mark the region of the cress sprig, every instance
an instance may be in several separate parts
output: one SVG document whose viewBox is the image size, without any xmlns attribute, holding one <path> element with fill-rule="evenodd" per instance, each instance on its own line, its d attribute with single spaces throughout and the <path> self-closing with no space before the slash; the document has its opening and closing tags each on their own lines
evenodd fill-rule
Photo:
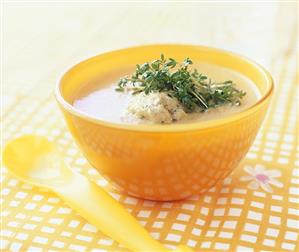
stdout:
<svg viewBox="0 0 299 252">
<path fill-rule="evenodd" d="M 218 83 L 213 81 L 206 76 L 198 72 L 197 69 L 189 70 L 188 67 L 194 63 L 188 58 L 187 58 L 180 64 L 175 60 L 171 58 L 166 59 L 162 53 L 160 59 L 140 65 L 137 64 L 135 72 L 131 75 L 120 79 L 118 83 L 117 91 L 123 91 L 126 89 L 132 91 L 132 94 L 137 94 L 143 92 L 148 95 L 151 92 L 166 92 L 171 97 L 175 97 L 183 106 L 187 112 L 192 112 L 199 108 L 202 111 L 227 104 L 231 104 L 238 107 L 241 103 L 241 99 L 246 95 L 246 93 L 236 88 L 234 83 L 230 80 Z"/>
</svg>

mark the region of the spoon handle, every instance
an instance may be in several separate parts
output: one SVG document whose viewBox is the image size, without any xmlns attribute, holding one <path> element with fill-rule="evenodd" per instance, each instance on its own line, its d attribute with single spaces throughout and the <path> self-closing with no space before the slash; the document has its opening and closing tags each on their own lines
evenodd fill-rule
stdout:
<svg viewBox="0 0 299 252">
<path fill-rule="evenodd" d="M 78 173 L 73 173 L 70 183 L 66 183 L 63 185 L 52 188 L 67 204 L 79 213 L 79 214 L 105 234 L 134 251 L 170 251 L 157 241 L 155 241 L 143 227 L 125 209 L 125 208 L 116 201 L 107 193 L 97 185 Z"/>
</svg>

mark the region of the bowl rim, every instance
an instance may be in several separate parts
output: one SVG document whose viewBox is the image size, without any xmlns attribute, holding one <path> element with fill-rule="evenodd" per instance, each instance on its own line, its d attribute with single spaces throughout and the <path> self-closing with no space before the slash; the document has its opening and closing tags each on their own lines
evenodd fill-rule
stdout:
<svg viewBox="0 0 299 252">
<path fill-rule="evenodd" d="M 256 108 L 260 106 L 269 99 L 273 93 L 274 87 L 273 79 L 269 72 L 264 67 L 245 56 L 226 50 L 214 47 L 192 44 L 166 43 L 160 44 L 149 44 L 138 46 L 132 46 L 119 49 L 102 53 L 81 61 L 69 68 L 61 75 L 56 84 L 54 92 L 57 103 L 70 113 L 80 118 L 96 124 L 111 128 L 114 128 L 131 131 L 152 132 L 162 132 L 160 133 L 172 132 L 197 131 L 197 130 L 221 127 L 225 125 L 239 120 L 254 112 Z M 223 53 L 242 60 L 252 65 L 257 69 L 267 82 L 267 89 L 263 95 L 251 106 L 239 113 L 229 115 L 223 118 L 204 121 L 199 122 L 170 124 L 136 124 L 116 123 L 98 119 L 87 114 L 75 108 L 73 105 L 66 101 L 61 93 L 61 87 L 63 78 L 73 70 L 88 62 L 100 57 L 106 57 L 122 51 L 133 49 L 151 47 L 158 47 L 161 46 L 168 46 L 191 47 Z"/>
</svg>

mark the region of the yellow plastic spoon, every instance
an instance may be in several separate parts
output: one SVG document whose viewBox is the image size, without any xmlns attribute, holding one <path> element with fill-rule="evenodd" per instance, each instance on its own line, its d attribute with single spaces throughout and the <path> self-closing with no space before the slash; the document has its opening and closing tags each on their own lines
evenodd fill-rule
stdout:
<svg viewBox="0 0 299 252">
<path fill-rule="evenodd" d="M 78 173 L 71 171 L 65 164 L 55 147 L 55 145 L 44 137 L 30 135 L 26 135 L 11 141 L 6 146 L 3 153 L 3 159 L 4 163 L 11 173 L 20 179 L 31 184 L 50 189 L 62 198 L 67 204 L 78 212 L 83 217 L 104 233 L 133 251 L 170 251 L 157 241 L 155 241 L 141 225 L 116 201 L 107 193 L 97 185 Z M 187 252 L 192 250 L 184 246 L 178 246 L 176 251 Z"/>
</svg>

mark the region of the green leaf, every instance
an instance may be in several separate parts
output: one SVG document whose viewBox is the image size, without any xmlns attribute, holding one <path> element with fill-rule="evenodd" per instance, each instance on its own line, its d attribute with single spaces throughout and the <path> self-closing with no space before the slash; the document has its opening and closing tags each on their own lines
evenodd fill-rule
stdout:
<svg viewBox="0 0 299 252">
<path fill-rule="evenodd" d="M 175 98 L 182 104 L 186 112 L 192 112 L 196 110 L 203 111 L 211 108 L 215 108 L 227 104 L 231 104 L 238 107 L 241 103 L 241 99 L 247 94 L 241 90 L 238 90 L 230 79 L 223 82 L 214 82 L 196 69 L 192 71 L 187 69 L 189 65 L 193 64 L 193 61 L 189 58 L 187 58 L 179 65 L 176 60 L 172 58 L 165 59 L 164 54 L 161 54 L 160 58 L 150 63 L 147 62 L 141 65 L 137 64 L 136 67 L 136 71 L 129 77 L 120 78 L 116 91 L 125 91 L 124 87 L 128 85 L 128 83 L 132 83 L 133 87 L 129 85 L 128 90 L 132 90 L 132 94 L 137 94 L 143 92 L 148 95 L 151 92 L 166 92 L 170 97 Z"/>
</svg>

